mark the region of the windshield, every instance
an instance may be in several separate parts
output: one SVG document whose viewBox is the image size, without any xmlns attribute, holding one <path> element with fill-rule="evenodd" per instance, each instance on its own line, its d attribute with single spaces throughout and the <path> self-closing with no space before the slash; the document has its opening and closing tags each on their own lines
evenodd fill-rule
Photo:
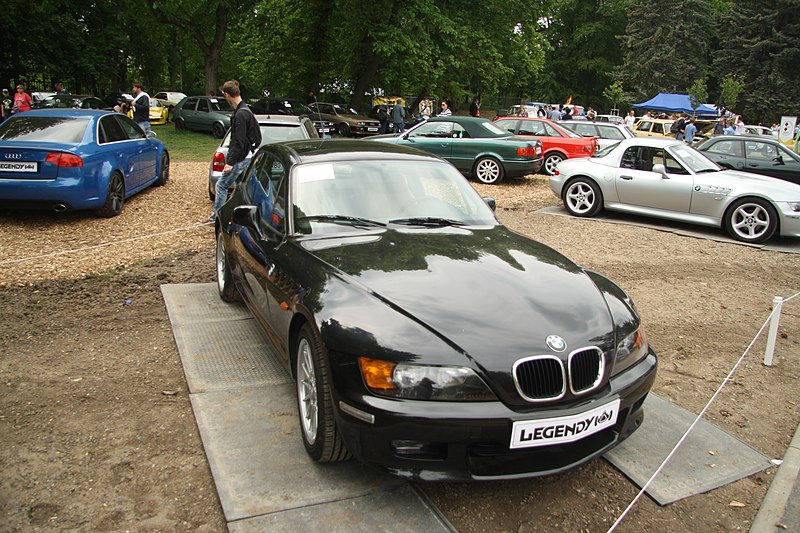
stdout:
<svg viewBox="0 0 800 533">
<path fill-rule="evenodd" d="M 702 153 L 689 146 L 678 145 L 671 148 L 671 149 L 680 160 L 683 161 L 692 172 L 696 173 L 722 170 L 719 166 Z"/>
<path fill-rule="evenodd" d="M 293 215 L 296 232 L 307 234 L 322 234 L 342 231 L 343 223 L 347 223 L 347 230 L 372 230 L 385 224 L 431 226 L 431 220 L 436 220 L 435 226 L 442 226 L 445 220 L 448 225 L 497 225 L 496 218 L 491 210 L 461 174 L 449 164 L 428 161 L 392 160 L 388 161 L 349 161 L 298 165 L 293 169 L 291 180 L 293 191 Z M 349 224 L 356 220 L 370 224 Z"/>
<path fill-rule="evenodd" d="M 0 127 L 0 139 L 7 140 L 71 143 L 75 144 L 80 143 L 89 122 L 89 118 L 58 117 L 42 116 L 25 116 L 28 114 L 20 114 L 15 117 L 2 123 Z"/>
<path fill-rule="evenodd" d="M 602 158 L 606 156 L 610 153 L 616 148 L 618 143 L 614 143 L 610 145 L 603 149 L 599 150 L 589 157 L 593 158 Z"/>
<path fill-rule="evenodd" d="M 334 108 L 337 114 L 342 115 L 357 115 L 358 113 L 352 108 L 348 108 L 341 106 L 337 104 L 334 104 Z"/>
</svg>

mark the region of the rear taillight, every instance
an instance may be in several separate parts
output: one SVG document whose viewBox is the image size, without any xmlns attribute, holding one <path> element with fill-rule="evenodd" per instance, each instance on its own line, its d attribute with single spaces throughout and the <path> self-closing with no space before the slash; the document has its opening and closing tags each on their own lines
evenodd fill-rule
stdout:
<svg viewBox="0 0 800 533">
<path fill-rule="evenodd" d="M 535 152 L 533 147 L 531 146 L 530 146 L 523 147 L 518 147 L 516 151 L 518 157 L 534 157 Z"/>
<path fill-rule="evenodd" d="M 49 152 L 45 159 L 45 163 L 51 163 L 60 168 L 83 167 L 83 163 L 82 158 L 73 154 L 61 152 Z"/>
<path fill-rule="evenodd" d="M 216 172 L 222 172 L 225 166 L 225 156 L 221 152 L 215 151 L 212 162 L 212 170 Z"/>
</svg>

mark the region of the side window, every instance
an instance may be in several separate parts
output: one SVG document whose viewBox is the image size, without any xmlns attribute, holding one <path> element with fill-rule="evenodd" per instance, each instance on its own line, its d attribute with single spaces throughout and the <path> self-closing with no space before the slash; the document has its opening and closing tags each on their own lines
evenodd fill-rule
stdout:
<svg viewBox="0 0 800 533">
<path fill-rule="evenodd" d="M 251 167 L 255 173 L 256 180 L 250 180 L 258 184 L 248 184 L 248 191 L 252 186 L 256 188 L 251 196 L 255 204 L 259 206 L 261 224 L 271 231 L 281 233 L 285 232 L 286 202 L 286 168 L 280 159 L 274 154 L 267 152 L 262 152 L 263 156 Z"/>
<path fill-rule="evenodd" d="M 773 145 L 757 141 L 752 143 L 748 142 L 747 158 L 760 161 L 771 161 L 777 157 L 777 152 Z"/>
<path fill-rule="evenodd" d="M 108 116 L 101 117 L 99 125 L 99 143 L 102 144 L 127 140 L 127 137 L 119 123 L 115 120 L 113 115 L 106 115 Z"/>
<path fill-rule="evenodd" d="M 209 112 L 209 104 L 207 100 L 203 99 L 199 100 L 198 99 L 198 103 L 197 110 L 199 112 Z"/>
<path fill-rule="evenodd" d="M 189 98 L 183 107 L 183 110 L 188 111 L 195 111 L 197 104 L 198 100 L 197 99 Z"/>
<path fill-rule="evenodd" d="M 686 175 L 690 173 L 671 155 L 668 152 L 665 156 L 665 166 L 668 174 L 681 174 Z"/>
<path fill-rule="evenodd" d="M 168 99 L 166 93 L 162 92 L 155 94 L 154 98 L 161 99 Z"/>
<path fill-rule="evenodd" d="M 636 162 L 638 154 L 639 148 L 637 147 L 630 147 L 624 152 L 621 163 L 621 168 L 633 169 L 636 168 Z"/>
<path fill-rule="evenodd" d="M 453 137 L 456 138 L 469 138 L 470 136 L 466 130 L 459 124 L 455 123 L 453 123 Z"/>
<path fill-rule="evenodd" d="M 495 123 L 495 125 L 499 128 L 509 132 L 514 133 L 516 129 L 517 125 L 517 120 L 502 120 Z"/>
<path fill-rule="evenodd" d="M 575 124 L 573 127 L 574 131 L 580 135 L 585 137 L 588 136 L 594 136 L 598 134 L 595 131 L 595 126 L 588 124 Z M 603 136 L 605 138 L 609 138 L 604 135 Z"/>
<path fill-rule="evenodd" d="M 635 130 L 640 131 L 645 131 L 649 132 L 650 131 L 652 126 L 652 122 L 643 120 L 641 121 L 635 125 Z"/>
<path fill-rule="evenodd" d="M 597 126 L 601 137 L 605 139 L 620 140 L 624 139 L 625 137 L 620 130 L 614 127 L 608 126 Z"/>
<path fill-rule="evenodd" d="M 742 142 L 737 140 L 723 140 L 715 143 L 707 149 L 707 152 L 712 153 L 736 157 L 743 157 L 742 150 Z"/>
<path fill-rule="evenodd" d="M 544 123 L 539 123 L 543 125 L 546 133 L 546 136 L 551 137 L 561 137 L 561 133 L 560 135 L 550 124 Z"/>
<path fill-rule="evenodd" d="M 543 127 L 544 123 L 538 121 L 532 120 L 524 120 L 520 122 L 519 135 L 546 136 L 545 128 Z"/>
<path fill-rule="evenodd" d="M 116 114 L 111 116 L 119 122 L 126 139 L 144 139 L 146 136 L 141 128 L 131 119 L 123 115 Z"/>
<path fill-rule="evenodd" d="M 434 122 L 427 122 L 415 129 L 410 135 L 410 137 L 442 138 L 450 137 L 453 131 L 453 123 L 449 122 L 442 122 L 436 121 Z"/>
</svg>

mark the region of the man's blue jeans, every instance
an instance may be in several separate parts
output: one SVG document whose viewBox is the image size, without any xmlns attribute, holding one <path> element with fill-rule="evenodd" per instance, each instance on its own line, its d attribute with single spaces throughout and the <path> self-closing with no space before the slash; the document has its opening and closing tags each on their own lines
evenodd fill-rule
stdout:
<svg viewBox="0 0 800 533">
<path fill-rule="evenodd" d="M 215 197 L 211 219 L 215 220 L 218 212 L 227 200 L 228 196 L 228 191 L 237 180 L 239 176 L 245 172 L 250 162 L 249 157 L 234 165 L 228 174 L 223 173 L 217 182 L 215 188 Z"/>
<path fill-rule="evenodd" d="M 137 123 L 143 130 L 146 133 L 151 130 L 151 126 L 149 121 L 145 121 L 143 122 L 139 122 Z"/>
<path fill-rule="evenodd" d="M 404 122 L 398 122 L 400 123 L 395 122 L 394 125 L 394 133 L 396 134 L 403 133 L 405 130 L 405 126 Z"/>
</svg>

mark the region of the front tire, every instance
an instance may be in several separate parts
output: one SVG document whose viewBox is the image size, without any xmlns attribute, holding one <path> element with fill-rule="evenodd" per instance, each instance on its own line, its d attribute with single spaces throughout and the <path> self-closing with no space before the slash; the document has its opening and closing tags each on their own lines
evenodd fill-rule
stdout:
<svg viewBox="0 0 800 533">
<path fill-rule="evenodd" d="M 724 221 L 725 229 L 733 238 L 746 243 L 762 243 L 770 239 L 775 233 L 778 227 L 778 214 L 770 203 L 760 198 L 743 198 L 733 203 L 726 213 Z"/>
<path fill-rule="evenodd" d="M 217 289 L 219 289 L 219 296 L 223 302 L 236 302 L 241 301 L 242 296 L 236 288 L 236 286 L 233 282 L 233 274 L 231 274 L 231 268 L 228 262 L 228 255 L 225 251 L 225 242 L 222 236 L 222 230 L 217 233 Z"/>
<path fill-rule="evenodd" d="M 325 361 L 325 352 L 321 340 L 307 322 L 300 328 L 296 351 L 296 378 L 298 411 L 303 442 L 308 454 L 317 462 L 336 462 L 348 459 L 350 455 L 343 442 L 335 422 L 330 386 L 330 378 Z"/>
<path fill-rule="evenodd" d="M 125 194 L 125 188 L 122 176 L 119 172 L 114 172 L 109 179 L 106 197 L 103 207 L 96 212 L 97 215 L 104 218 L 109 218 L 117 216 L 121 213 L 124 204 Z"/>
<path fill-rule="evenodd" d="M 546 156 L 543 162 L 542 166 L 545 171 L 548 175 L 554 175 L 558 164 L 566 158 L 559 153 L 551 153 Z"/>
<path fill-rule="evenodd" d="M 159 172 L 159 178 L 155 181 L 155 185 L 160 186 L 166 185 L 169 179 L 169 170 L 170 159 L 168 154 L 164 152 L 161 157 L 161 162 Z"/>
<path fill-rule="evenodd" d="M 592 217 L 598 214 L 603 208 L 603 198 L 602 193 L 598 185 L 590 179 L 582 177 L 578 177 L 573 179 L 566 184 L 563 195 L 563 203 L 568 212 L 573 216 L 582 217 Z"/>
<path fill-rule="evenodd" d="M 340 136 L 345 137 L 350 137 L 350 128 L 348 124 L 344 123 L 340 123 L 337 128 L 337 130 Z"/>
<path fill-rule="evenodd" d="M 186 126 L 184 120 L 180 118 L 176 118 L 175 120 L 174 118 L 175 129 L 179 131 L 184 131 L 186 130 Z"/>
<path fill-rule="evenodd" d="M 499 161 L 491 157 L 482 157 L 475 163 L 473 173 L 476 179 L 480 182 L 486 184 L 496 184 L 502 181 L 504 177 L 504 170 Z"/>
</svg>

